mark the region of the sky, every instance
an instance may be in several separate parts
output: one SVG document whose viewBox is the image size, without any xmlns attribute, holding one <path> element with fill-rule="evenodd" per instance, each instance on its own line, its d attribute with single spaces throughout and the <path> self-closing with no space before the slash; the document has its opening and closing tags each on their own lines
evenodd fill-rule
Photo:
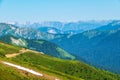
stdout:
<svg viewBox="0 0 120 80">
<path fill-rule="evenodd" d="M 90 20 L 107 20 L 120 19 L 120 0 L 0 0 L 0 22 L 7 22 L 11 21 L 24 22 L 28 21 L 33 22 L 50 21 L 60 21 L 64 22 L 75 21 L 85 20 L 83 21 Z"/>
</svg>

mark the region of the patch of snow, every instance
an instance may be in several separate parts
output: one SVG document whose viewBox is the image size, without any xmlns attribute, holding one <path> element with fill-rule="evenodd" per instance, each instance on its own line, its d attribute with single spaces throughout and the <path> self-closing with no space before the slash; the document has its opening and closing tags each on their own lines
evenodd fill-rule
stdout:
<svg viewBox="0 0 120 80">
<path fill-rule="evenodd" d="M 27 72 L 31 73 L 38 76 L 42 76 L 44 75 L 40 73 L 30 69 L 17 65 L 7 62 L 3 62 L 3 64 L 5 64 L 18 69 L 23 70 Z"/>
<path fill-rule="evenodd" d="M 50 33 L 55 34 L 56 32 L 57 31 L 50 29 L 52 30 L 47 31 Z"/>
<path fill-rule="evenodd" d="M 10 28 L 13 30 L 17 29 L 16 28 L 10 25 Z"/>
</svg>

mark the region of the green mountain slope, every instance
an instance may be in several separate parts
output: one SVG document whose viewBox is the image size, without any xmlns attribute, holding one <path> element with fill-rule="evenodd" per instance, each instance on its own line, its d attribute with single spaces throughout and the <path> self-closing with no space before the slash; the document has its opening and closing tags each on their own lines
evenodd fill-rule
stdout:
<svg viewBox="0 0 120 80">
<path fill-rule="evenodd" d="M 18 46 L 19 46 L 27 48 L 41 52 L 42 52 L 49 55 L 60 58 L 65 59 L 75 59 L 75 57 L 64 50 L 55 44 L 44 40 L 33 40 L 29 39 L 31 40 L 20 38 L 19 38 L 9 35 L 4 35 L 6 36 L 2 36 L 0 37 L 0 41 L 1 41 L 11 44 Z"/>
<path fill-rule="evenodd" d="M 100 68 L 102 69 L 106 69 L 113 72 L 118 73 L 120 73 L 120 57 L 119 59 L 120 55 L 120 21 L 115 21 L 117 22 L 113 22 L 107 25 L 100 27 L 97 29 L 91 30 L 78 34 L 72 36 L 68 38 L 69 37 L 65 37 L 51 41 L 55 43 L 64 49 L 68 52 L 73 53 L 71 54 L 76 55 L 76 59 L 80 60 L 85 59 L 82 61 L 84 61 L 90 64 Z M 68 45 L 71 44 L 71 46 Z"/>
<path fill-rule="evenodd" d="M 12 59 L 14 61 L 17 63 L 19 62 L 20 63 L 24 64 L 24 63 L 28 64 L 28 65 L 38 69 L 38 70 L 42 70 L 54 73 L 59 75 L 64 76 L 65 76 L 65 74 L 68 80 L 78 80 L 80 77 L 81 78 L 87 80 L 119 80 L 120 78 L 120 77 L 117 76 L 117 75 L 104 71 L 97 69 L 86 64 L 78 61 L 71 61 L 63 60 L 47 56 L 47 55 L 36 54 L 28 52 L 24 54 L 23 54 Z M 69 77 L 70 76 L 78 78 L 76 79 Z M 68 77 L 67 75 L 70 75 Z"/>
<path fill-rule="evenodd" d="M 13 46 L 3 43 L 0 42 L 0 56 L 4 56 L 3 57 L 7 54 L 18 53 L 21 48 L 16 46 Z"/>
<path fill-rule="evenodd" d="M 55 44 L 44 40 L 27 40 L 28 47 L 27 45 L 28 48 L 42 52 L 48 55 L 49 55 L 60 58 L 65 59 L 75 59 L 75 57 L 70 54 Z"/>
<path fill-rule="evenodd" d="M 49 56 L 44 54 L 40 54 L 31 52 L 26 52 L 26 53 L 18 55 L 18 56 L 8 59 L 9 58 L 1 57 L 0 55 L 0 60 L 3 60 L 11 62 L 15 64 L 16 64 L 30 68 L 44 73 L 50 75 L 55 76 L 61 79 L 62 80 L 81 80 L 81 78 L 87 80 L 120 80 L 120 76 L 109 72 L 97 69 L 82 62 L 77 61 L 73 60 L 64 60 Z M 22 74 L 17 71 L 14 71 L 16 69 L 13 69 L 7 68 L 8 72 L 6 72 L 6 76 L 7 74 L 9 79 L 16 79 L 18 80 L 26 78 L 26 80 L 27 80 L 27 77 L 23 77 Z M 3 69 L 3 73 L 4 75 L 4 71 L 6 71 L 6 66 L 5 68 L 3 64 L 0 68 L 1 72 Z M 6 52 L 11 50 L 9 47 L 7 50 L 3 48 L 2 49 Z M 34 77 L 32 79 L 32 75 L 30 78 L 29 76 L 29 80 L 31 77 L 31 80 L 35 80 L 35 79 L 37 80 L 37 78 L 33 79 Z M 9 46 L 5 44 L 4 44 L 5 45 L 6 45 L 7 48 Z M 5 76 L 1 74 L 0 75 L 4 77 Z M 11 46 L 15 48 L 17 47 Z M 14 74 L 13 76 L 11 75 Z M 11 71 L 12 69 L 13 71 Z"/>
</svg>

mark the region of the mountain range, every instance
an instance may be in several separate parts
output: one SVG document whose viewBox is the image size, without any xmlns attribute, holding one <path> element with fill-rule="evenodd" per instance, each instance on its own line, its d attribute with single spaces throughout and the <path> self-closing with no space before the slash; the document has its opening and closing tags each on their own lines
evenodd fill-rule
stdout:
<svg viewBox="0 0 120 80">
<path fill-rule="evenodd" d="M 70 24 L 69 22 L 68 30 L 61 28 L 60 25 L 64 26 L 58 22 L 54 23 L 44 23 L 44 25 L 42 24 L 44 27 L 38 26 L 40 25 L 36 23 L 36 27 L 31 26 L 30 28 L 29 24 L 27 27 L 23 26 L 19 27 L 17 25 L 13 25 L 4 23 L 0 23 L 0 36 L 1 41 L 11 44 L 15 45 L 20 46 L 34 50 L 40 51 L 52 56 L 64 59 L 76 59 L 82 61 L 99 68 L 111 71 L 116 73 L 120 73 L 120 67 L 119 69 L 120 63 L 120 58 L 119 60 L 120 52 L 120 22 L 119 20 L 116 20 L 112 21 L 105 21 L 105 23 L 101 23 L 100 25 L 94 26 L 97 24 L 91 24 L 92 27 L 88 27 L 84 28 L 82 26 L 75 26 L 77 24 L 71 23 Z M 71 34 L 71 32 L 69 33 L 69 29 L 75 31 L 75 33 Z M 80 29 L 81 31 L 81 27 L 82 27 L 83 32 L 79 31 Z M 75 30 L 79 30 L 77 34 Z M 67 35 L 64 31 L 68 31 Z M 91 26 L 86 23 L 83 23 L 89 26 Z M 51 25 L 54 25 L 54 27 L 49 26 Z M 61 33 L 61 29 L 63 32 L 64 33 Z M 51 33 L 47 31 L 51 31 L 52 33 Z M 64 25 L 68 25 L 68 24 L 64 24 Z M 71 24 L 71 28 L 70 26 Z"/>
<path fill-rule="evenodd" d="M 120 21 L 113 21 L 113 22 L 108 24 L 92 30 L 86 31 L 82 33 L 74 35 L 68 38 L 69 37 L 65 37 L 53 40 L 51 41 L 57 44 L 67 51 L 73 53 L 71 54 L 76 55 L 76 56 L 79 60 L 80 58 L 84 59 L 84 61 L 88 62 L 88 63 L 97 67 L 101 67 L 99 68 L 110 70 L 114 72 L 120 73 L 120 67 L 119 69 L 120 63 L 120 58 L 119 60 L 120 54 Z"/>
<path fill-rule="evenodd" d="M 111 20 L 107 21 L 96 21 L 92 20 L 94 21 L 90 20 L 92 21 L 85 21 L 71 22 L 66 22 L 52 21 L 54 22 L 47 21 L 49 22 L 34 23 L 27 22 L 23 24 L 20 24 L 16 22 L 16 24 L 14 21 L 14 25 L 21 27 L 26 27 L 39 29 L 41 32 L 45 32 L 55 34 L 77 34 L 85 31 L 88 30 L 94 29 L 98 27 L 102 26 L 111 22 Z"/>
<path fill-rule="evenodd" d="M 57 34 L 59 35 L 55 34 L 57 35 L 43 32 L 41 32 L 38 30 L 33 28 L 29 28 L 23 27 L 25 28 L 18 27 L 14 25 L 4 23 L 0 23 L 0 29 L 1 27 L 0 32 L 1 33 L 0 36 L 6 35 L 10 34 L 8 35 L 13 35 L 18 37 L 22 37 L 26 39 L 42 39 L 49 40 L 61 37 L 65 36 L 63 35 L 59 34 L 61 35 Z"/>
</svg>

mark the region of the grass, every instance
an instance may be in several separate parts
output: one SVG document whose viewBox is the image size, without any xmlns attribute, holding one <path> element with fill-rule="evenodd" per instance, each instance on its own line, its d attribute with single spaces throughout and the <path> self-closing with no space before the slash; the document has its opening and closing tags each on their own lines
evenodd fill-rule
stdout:
<svg viewBox="0 0 120 80">
<path fill-rule="evenodd" d="M 48 80 L 46 79 L 34 76 L 30 74 L 23 71 L 21 71 L 11 67 L 9 67 L 0 63 L 0 80 Z"/>
<path fill-rule="evenodd" d="M 66 58 L 70 59 L 69 58 L 72 59 L 72 60 L 76 58 L 75 57 L 69 54 L 69 53 L 62 49 L 58 47 L 56 49 L 59 53 L 60 51 L 61 56 L 65 59 L 68 59 Z"/>
<path fill-rule="evenodd" d="M 0 56 L 6 56 L 4 55 L 9 54 L 18 53 L 21 48 L 20 47 L 8 45 L 9 44 L 0 43 Z"/>
<path fill-rule="evenodd" d="M 22 54 L 20 55 L 15 58 L 14 58 L 11 60 L 17 62 L 15 63 L 26 64 L 37 69 L 38 70 L 40 70 L 55 74 L 60 75 L 64 77 L 63 80 L 65 77 L 65 80 L 80 80 L 81 78 L 87 80 L 120 80 L 120 76 L 109 72 L 97 69 L 86 64 L 78 61 L 76 61 L 70 60 L 72 61 L 67 60 L 63 60 L 52 57 L 46 55 L 31 53 L 32 52 L 28 52 L 24 54 Z"/>
</svg>

